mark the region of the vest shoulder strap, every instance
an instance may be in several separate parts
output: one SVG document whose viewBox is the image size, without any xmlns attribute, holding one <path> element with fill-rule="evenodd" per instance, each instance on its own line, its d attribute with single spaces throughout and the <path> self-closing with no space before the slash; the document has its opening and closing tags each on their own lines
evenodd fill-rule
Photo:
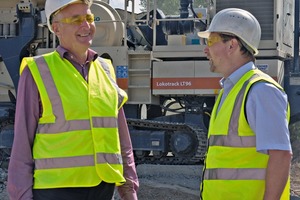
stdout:
<svg viewBox="0 0 300 200">
<path fill-rule="evenodd" d="M 109 77 L 115 82 L 116 82 L 116 80 L 115 73 L 113 68 L 109 66 L 108 62 L 111 62 L 107 59 L 105 59 L 101 57 L 98 57 L 97 59 L 100 63 L 102 67 L 108 76 Z"/>
<path fill-rule="evenodd" d="M 261 83 L 261 82 L 273 84 L 275 86 L 280 90 L 283 92 L 284 92 L 283 88 L 274 80 L 270 77 L 267 76 L 261 72 L 257 70 L 255 74 L 249 79 L 248 83 L 251 84 L 247 92 L 246 94 L 245 92 L 245 102 L 244 111 L 246 120 L 248 121 L 247 116 L 246 104 L 248 97 L 250 91 L 253 86 L 257 83 Z"/>
</svg>

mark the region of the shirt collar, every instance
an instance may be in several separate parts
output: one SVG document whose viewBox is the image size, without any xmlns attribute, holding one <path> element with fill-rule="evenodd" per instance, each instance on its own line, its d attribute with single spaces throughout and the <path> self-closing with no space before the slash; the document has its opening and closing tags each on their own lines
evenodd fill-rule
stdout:
<svg viewBox="0 0 300 200">
<path fill-rule="evenodd" d="M 246 72 L 247 74 L 247 72 L 256 68 L 253 62 L 251 61 L 247 63 L 239 68 L 231 74 L 228 78 L 224 78 L 224 77 L 220 80 L 220 84 L 223 89 L 225 85 L 225 84 L 230 83 L 233 85 L 235 85 Z"/>
<path fill-rule="evenodd" d="M 71 55 L 69 51 L 60 45 L 59 45 L 56 50 L 59 54 L 62 57 L 60 58 L 65 58 L 67 59 L 71 57 Z M 95 50 L 89 49 L 88 50 L 88 55 L 87 62 L 95 61 L 96 60 L 98 56 L 97 52 L 93 51 Z"/>
</svg>

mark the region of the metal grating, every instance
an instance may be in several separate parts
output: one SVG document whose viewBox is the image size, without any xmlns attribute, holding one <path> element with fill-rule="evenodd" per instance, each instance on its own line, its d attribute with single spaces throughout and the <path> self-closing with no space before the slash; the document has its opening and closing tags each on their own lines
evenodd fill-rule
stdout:
<svg viewBox="0 0 300 200">
<path fill-rule="evenodd" d="M 239 8 L 246 10 L 253 14 L 257 19 L 259 22 L 261 26 L 262 31 L 261 40 L 273 40 L 274 38 L 274 0 L 221 0 L 217 0 L 216 6 L 216 10 L 217 12 L 223 9 L 232 7 Z"/>
</svg>

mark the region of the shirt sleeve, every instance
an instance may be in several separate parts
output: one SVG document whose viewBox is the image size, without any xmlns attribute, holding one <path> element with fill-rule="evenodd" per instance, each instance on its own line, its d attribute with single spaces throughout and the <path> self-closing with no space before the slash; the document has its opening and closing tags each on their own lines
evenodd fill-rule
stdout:
<svg viewBox="0 0 300 200">
<path fill-rule="evenodd" d="M 138 178 L 135 165 L 134 158 L 131 141 L 125 116 L 123 108 L 121 108 L 118 116 L 119 130 L 119 135 L 121 146 L 121 151 L 122 155 L 124 172 L 124 176 L 126 180 L 125 184 L 117 188 L 120 196 L 122 200 L 137 200 L 137 192 L 139 185 Z"/>
<path fill-rule="evenodd" d="M 33 179 L 33 172 L 34 164 L 32 156 L 32 147 L 38 121 L 39 117 L 39 99 L 37 87 L 27 66 L 20 77 L 18 87 L 16 107 L 14 130 L 14 138 L 10 160 L 8 171 L 8 180 L 7 189 L 10 199 L 11 200 L 26 200 L 33 199 L 32 191 Z"/>
<path fill-rule="evenodd" d="M 254 131 L 256 135 L 256 147 L 258 152 L 265 153 L 269 150 L 281 150 L 292 151 L 291 148 L 290 138 L 288 126 L 287 114 L 287 110 L 288 104 L 287 95 L 272 84 L 264 82 L 260 82 L 253 85 L 249 92 L 246 107 L 247 118 L 250 126 Z"/>
</svg>

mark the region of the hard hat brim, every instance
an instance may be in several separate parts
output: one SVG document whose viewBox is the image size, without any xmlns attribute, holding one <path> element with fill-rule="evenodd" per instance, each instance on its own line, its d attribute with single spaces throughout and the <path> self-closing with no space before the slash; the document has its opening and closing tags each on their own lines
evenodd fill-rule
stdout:
<svg viewBox="0 0 300 200">
<path fill-rule="evenodd" d="M 198 32 L 198 36 L 201 38 L 208 38 L 211 32 L 207 31 L 201 31 L 203 32 Z"/>
<path fill-rule="evenodd" d="M 82 1 L 78 0 L 66 0 L 64 1 L 60 0 L 59 2 L 55 1 L 56 2 L 47 0 L 45 4 L 45 8 L 47 21 L 47 25 L 49 30 L 53 33 L 52 27 L 52 23 L 50 21 L 51 16 L 56 12 L 63 9 L 69 5 L 77 3 L 83 3 Z M 52 2 L 56 3 L 60 4 L 58 5 L 50 6 L 50 2 L 52 4 L 54 3 Z M 92 3 L 90 3 L 89 5 L 90 7 Z"/>
</svg>

